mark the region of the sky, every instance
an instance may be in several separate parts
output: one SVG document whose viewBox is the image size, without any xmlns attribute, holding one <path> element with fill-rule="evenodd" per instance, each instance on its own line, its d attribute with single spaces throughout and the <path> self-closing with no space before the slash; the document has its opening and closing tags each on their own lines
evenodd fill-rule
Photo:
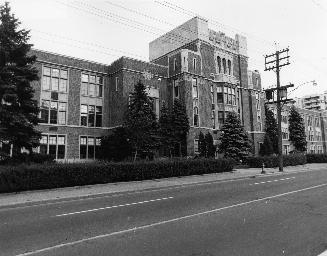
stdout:
<svg viewBox="0 0 327 256">
<path fill-rule="evenodd" d="M 249 64 L 249 69 L 257 70 L 261 73 L 263 89 L 276 85 L 276 75 L 274 71 L 265 71 L 264 56 L 289 46 L 290 65 L 282 67 L 280 73 L 281 85 L 292 83 L 298 88 L 289 95 L 289 97 L 300 97 L 305 95 L 327 91 L 327 0 L 217 0 L 205 0 L 199 1 L 185 0 L 56 0 L 9 0 L 12 11 L 22 23 L 21 28 L 32 30 L 30 42 L 38 49 L 102 63 L 109 64 L 121 56 L 125 56 L 148 61 L 148 44 L 156 38 L 197 15 L 209 19 L 209 28 L 223 32 L 232 38 L 237 33 L 247 37 Z M 316 81 L 317 85 L 313 86 L 312 80 Z M 5 2 L 0 0 L 0 5 Z"/>
</svg>

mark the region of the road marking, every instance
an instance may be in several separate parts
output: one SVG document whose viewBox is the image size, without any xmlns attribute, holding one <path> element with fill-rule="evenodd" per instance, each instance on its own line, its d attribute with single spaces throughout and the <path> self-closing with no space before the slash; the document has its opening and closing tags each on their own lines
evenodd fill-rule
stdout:
<svg viewBox="0 0 327 256">
<path fill-rule="evenodd" d="M 257 199 L 249 201 L 215 209 L 197 213 L 180 217 L 167 220 L 153 223 L 141 226 L 128 229 L 100 235 L 92 237 L 82 239 L 71 242 L 59 244 L 57 245 L 41 249 L 16 255 L 17 256 L 28 256 L 46 252 L 56 249 L 63 248 L 63 247 L 76 245 L 81 243 L 114 236 L 145 229 L 165 224 L 170 223 L 176 222 L 182 220 L 189 219 L 195 217 L 209 214 L 218 212 L 224 210 L 238 207 L 246 205 L 253 203 L 267 200 L 305 191 L 323 187 L 327 186 L 327 183 L 309 187 L 302 189 L 292 191 L 275 195 Z"/>
<path fill-rule="evenodd" d="M 319 256 L 327 256 L 327 251 L 324 251 L 324 252 L 318 255 Z"/>
<path fill-rule="evenodd" d="M 165 198 L 161 198 L 148 200 L 138 202 L 123 204 L 110 206 L 98 208 L 91 209 L 80 211 L 73 212 L 61 214 L 55 215 L 55 217 L 59 217 L 72 215 L 85 213 L 98 211 L 103 210 L 105 210 L 115 208 L 123 207 L 127 206 L 136 205 L 153 202 L 165 200 L 171 199 L 174 197 L 163 197 Z"/>
<path fill-rule="evenodd" d="M 255 185 L 263 184 L 268 183 L 282 181 L 291 179 L 295 179 L 294 175 L 293 177 L 284 178 L 280 179 L 270 180 L 266 181 L 258 182 L 251 184 L 249 184 L 250 186 Z"/>
</svg>

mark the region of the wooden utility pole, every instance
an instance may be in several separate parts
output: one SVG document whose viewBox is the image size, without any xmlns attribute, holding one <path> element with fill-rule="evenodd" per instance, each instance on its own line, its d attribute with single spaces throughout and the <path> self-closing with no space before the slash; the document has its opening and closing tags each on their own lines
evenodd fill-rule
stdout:
<svg viewBox="0 0 327 256">
<path fill-rule="evenodd" d="M 289 59 L 289 49 L 287 48 L 282 50 L 277 51 L 273 54 L 265 56 L 265 71 L 275 70 L 276 74 L 277 84 L 276 88 L 270 88 L 265 90 L 266 94 L 266 98 L 270 104 L 271 103 L 276 103 L 277 109 L 278 134 L 278 149 L 279 171 L 283 173 L 283 162 L 282 141 L 282 131 L 281 124 L 282 118 L 281 114 L 282 108 L 281 102 L 288 102 L 293 100 L 291 99 L 287 99 L 287 87 L 291 87 L 295 86 L 292 84 L 285 86 L 280 87 L 280 68 L 290 64 Z M 277 98 L 274 102 L 274 91 L 278 92 L 277 93 Z M 272 98 L 273 102 L 269 102 Z"/>
</svg>

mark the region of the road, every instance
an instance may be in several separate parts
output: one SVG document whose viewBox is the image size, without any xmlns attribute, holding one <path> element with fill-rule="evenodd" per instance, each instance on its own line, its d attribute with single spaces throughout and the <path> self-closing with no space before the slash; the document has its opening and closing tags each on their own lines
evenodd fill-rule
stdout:
<svg viewBox="0 0 327 256">
<path fill-rule="evenodd" d="M 172 187 L 128 193 L 106 195 L 89 198 L 76 199 L 5 208 L 0 208 L 0 256 L 45 255 L 50 256 L 73 255 L 84 256 L 97 255 L 170 256 L 232 256 L 236 255 L 245 256 L 275 256 L 279 255 L 316 256 L 327 250 L 327 170 L 312 171 L 226 181 L 203 183 L 177 187 Z"/>
</svg>

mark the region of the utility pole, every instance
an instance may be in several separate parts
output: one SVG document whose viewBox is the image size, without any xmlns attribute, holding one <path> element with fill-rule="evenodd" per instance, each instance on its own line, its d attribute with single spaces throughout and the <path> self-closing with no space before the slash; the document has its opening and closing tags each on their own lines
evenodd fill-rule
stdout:
<svg viewBox="0 0 327 256">
<path fill-rule="evenodd" d="M 277 109 L 278 134 L 278 153 L 279 171 L 283 173 L 283 163 L 282 142 L 282 126 L 281 128 L 282 114 L 281 116 L 282 107 L 281 103 L 284 103 L 292 101 L 292 99 L 287 99 L 287 87 L 292 87 L 295 85 L 291 84 L 284 86 L 280 86 L 280 68 L 290 64 L 289 59 L 289 49 L 287 48 L 282 50 L 278 50 L 274 53 L 270 55 L 265 55 L 265 71 L 275 70 L 276 74 L 277 84 L 276 88 L 270 88 L 265 90 L 266 94 L 266 99 L 268 100 L 267 104 L 276 103 Z M 274 95 L 275 90 L 277 92 L 277 96 L 276 101 Z M 270 99 L 273 102 L 269 102 Z"/>
</svg>

